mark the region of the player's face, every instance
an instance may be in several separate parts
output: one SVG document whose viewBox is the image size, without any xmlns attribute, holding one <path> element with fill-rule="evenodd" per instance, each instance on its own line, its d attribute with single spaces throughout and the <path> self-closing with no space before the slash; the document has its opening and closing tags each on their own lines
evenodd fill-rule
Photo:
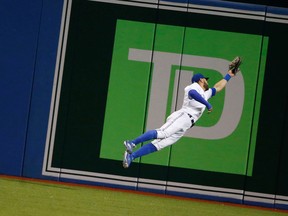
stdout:
<svg viewBox="0 0 288 216">
<path fill-rule="evenodd" d="M 202 80 L 204 89 L 205 91 L 209 89 L 209 86 L 207 81 L 204 77 Z"/>
</svg>

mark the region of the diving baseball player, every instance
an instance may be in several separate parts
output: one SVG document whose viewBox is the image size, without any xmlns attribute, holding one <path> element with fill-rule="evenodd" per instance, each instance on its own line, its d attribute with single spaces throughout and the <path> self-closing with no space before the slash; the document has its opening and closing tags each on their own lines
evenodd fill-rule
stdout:
<svg viewBox="0 0 288 216">
<path fill-rule="evenodd" d="M 192 78 L 192 84 L 188 85 L 184 90 L 184 97 L 183 104 L 181 109 L 172 113 L 167 119 L 166 123 L 158 129 L 148 131 L 133 140 L 127 140 L 123 142 L 126 149 L 124 154 L 123 165 L 124 168 L 128 168 L 133 160 L 137 158 L 160 150 L 175 143 L 184 135 L 186 131 L 194 125 L 201 116 L 207 107 L 208 113 L 212 112 L 212 105 L 207 101 L 213 96 L 224 88 L 230 79 L 239 71 L 239 67 L 241 63 L 241 59 L 237 56 L 230 64 L 228 73 L 218 82 L 211 88 L 209 88 L 207 80 L 209 79 L 201 74 L 195 74 Z M 152 139 L 153 141 L 143 146 L 137 151 L 133 152 L 133 148 L 138 144 Z"/>
</svg>

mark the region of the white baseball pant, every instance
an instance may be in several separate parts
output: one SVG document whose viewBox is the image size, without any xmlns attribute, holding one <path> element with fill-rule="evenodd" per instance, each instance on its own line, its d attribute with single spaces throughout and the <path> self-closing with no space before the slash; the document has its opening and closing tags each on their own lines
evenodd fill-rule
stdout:
<svg viewBox="0 0 288 216">
<path fill-rule="evenodd" d="M 187 113 L 182 111 L 183 110 L 179 110 L 174 112 L 169 116 L 168 117 L 166 123 L 158 129 L 156 129 L 157 133 L 157 139 L 153 140 L 152 143 L 157 149 L 158 151 L 164 148 L 173 144 L 181 138 L 185 133 L 192 125 L 191 119 Z"/>
</svg>

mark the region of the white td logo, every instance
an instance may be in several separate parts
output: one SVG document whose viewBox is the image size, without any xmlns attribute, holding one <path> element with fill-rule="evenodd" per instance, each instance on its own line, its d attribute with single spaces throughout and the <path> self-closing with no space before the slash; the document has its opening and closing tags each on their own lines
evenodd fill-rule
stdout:
<svg viewBox="0 0 288 216">
<path fill-rule="evenodd" d="M 227 72 L 227 67 L 230 61 L 223 59 L 199 56 L 154 51 L 152 56 L 152 51 L 146 50 L 134 49 L 130 48 L 128 59 L 130 60 L 143 62 L 154 63 L 153 74 L 150 93 L 150 97 L 146 127 L 147 130 L 157 127 L 162 125 L 165 119 L 165 114 L 167 103 L 169 83 L 171 68 L 174 65 L 178 65 L 202 68 L 212 69 L 219 72 L 224 76 Z M 225 101 L 221 117 L 217 123 L 210 127 L 206 127 L 194 126 L 192 130 L 188 130 L 185 136 L 187 137 L 207 139 L 220 139 L 229 136 L 236 128 L 240 120 L 244 103 L 244 82 L 242 74 L 240 72 L 233 81 L 233 85 L 227 85 L 225 95 Z M 172 111 L 182 107 L 183 91 L 185 86 L 191 83 L 192 71 L 176 71 L 175 83 L 178 85 L 174 87 Z M 179 87 L 180 91 L 176 91 Z"/>
</svg>

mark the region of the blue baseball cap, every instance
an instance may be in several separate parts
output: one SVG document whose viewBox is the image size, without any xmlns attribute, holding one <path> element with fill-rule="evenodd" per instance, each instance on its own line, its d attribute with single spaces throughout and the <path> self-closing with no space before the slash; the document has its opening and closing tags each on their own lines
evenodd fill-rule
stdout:
<svg viewBox="0 0 288 216">
<path fill-rule="evenodd" d="M 206 77 L 203 75 L 199 73 L 198 74 L 194 74 L 192 77 L 192 81 L 191 79 L 192 83 L 197 82 L 202 78 L 205 78 L 207 80 L 210 78 Z"/>
</svg>

